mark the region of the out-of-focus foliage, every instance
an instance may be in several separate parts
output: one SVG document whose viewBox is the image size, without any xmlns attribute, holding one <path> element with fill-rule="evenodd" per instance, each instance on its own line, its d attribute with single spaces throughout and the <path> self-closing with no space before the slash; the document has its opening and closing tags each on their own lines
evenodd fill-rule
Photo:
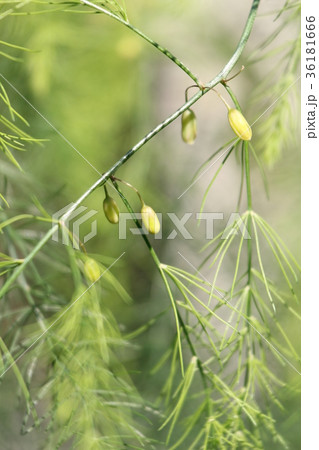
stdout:
<svg viewBox="0 0 319 450">
<path fill-rule="evenodd" d="M 46 441 L 48 448 L 73 442 L 76 448 L 142 448 L 176 448 L 180 445 L 196 448 L 203 441 L 208 448 L 266 448 L 273 445 L 299 449 L 299 378 L 256 334 L 251 337 L 254 346 L 260 346 L 261 358 L 253 357 L 249 361 L 249 390 L 242 390 L 243 371 L 240 366 L 249 330 L 243 306 L 247 298 L 247 290 L 240 291 L 235 304 L 242 312 L 230 327 L 228 320 L 230 310 L 219 302 L 208 310 L 198 302 L 204 294 L 211 300 L 211 286 L 203 279 L 174 266 L 182 264 L 178 252 L 186 245 L 183 240 L 166 241 L 168 223 L 164 217 L 164 241 L 153 241 L 158 254 L 172 265 L 165 267 L 172 295 L 187 324 L 179 329 L 180 343 L 175 335 L 175 318 L 163 285 L 140 238 L 129 234 L 125 241 L 118 240 L 118 229 L 105 220 L 102 207 L 104 192 L 100 189 L 86 201 L 86 206 L 97 211 L 98 235 L 86 244 L 86 249 L 99 264 L 101 275 L 120 255 L 125 254 L 90 291 L 85 292 L 92 280 L 84 276 L 85 256 L 52 242 L 40 252 L 4 299 L 0 311 L 2 341 L 0 361 L 5 371 L 13 362 L 12 356 L 21 355 L 48 326 L 52 326 L 45 338 L 4 375 L 0 388 L 6 397 L 0 407 L 2 434 L 0 446 L 36 448 Z M 189 81 L 169 60 L 118 23 L 75 2 L 9 2 L 0 3 L 1 34 L 1 86 L 0 111 L 2 147 L 1 163 L 2 223 L 0 271 L 6 278 L 12 269 L 20 266 L 49 227 L 51 215 L 74 200 L 148 131 L 181 104 Z M 295 246 L 299 218 L 291 225 L 288 197 L 299 198 L 294 177 L 300 171 L 295 157 L 275 166 L 284 147 L 296 155 L 296 133 L 291 132 L 298 118 L 296 91 L 290 89 L 252 129 L 258 138 L 254 144 L 258 154 L 279 172 L 270 176 L 271 208 L 267 222 L 257 222 L 260 251 L 269 250 L 254 277 L 255 302 L 262 295 L 262 314 L 272 319 L 274 301 L 279 312 L 279 320 L 263 328 L 254 316 L 249 321 L 267 337 L 271 335 L 285 357 L 298 362 L 298 312 L 291 305 L 292 296 L 280 291 L 287 272 L 293 264 L 268 226 L 268 222 L 280 222 L 283 202 L 288 211 L 280 225 Z M 214 6 L 188 0 L 180 2 L 138 0 L 134 4 L 107 1 L 97 3 L 146 31 L 206 77 L 218 72 L 234 49 L 241 31 L 237 21 L 246 19 L 246 7 L 233 1 L 234 17 L 225 18 Z M 158 136 L 120 170 L 119 176 L 132 182 L 156 211 L 174 211 L 179 217 L 185 210 L 198 211 L 201 201 L 191 190 L 184 202 L 175 200 L 188 184 L 196 168 L 231 137 L 225 119 L 211 97 L 206 104 L 195 106 L 198 120 L 198 136 L 193 148 L 186 148 L 180 141 L 180 124 L 174 124 Z M 295 81 L 299 54 L 298 40 L 293 29 L 287 36 L 293 43 L 277 42 L 291 11 L 299 18 L 290 2 L 282 2 L 285 6 L 275 24 L 272 42 L 264 31 L 272 26 L 273 14 L 265 27 L 258 24 L 253 47 L 258 49 L 257 54 L 246 52 L 243 56 L 249 81 L 242 75 L 235 80 L 244 99 L 252 85 L 260 85 L 264 94 L 254 93 L 253 113 L 257 117 Z M 225 177 L 207 193 L 207 208 L 215 208 L 216 196 L 223 204 L 229 202 L 229 192 L 237 192 L 238 166 L 225 189 Z M 217 262 L 222 278 L 234 277 L 233 266 L 225 264 L 226 256 L 239 269 L 238 253 L 225 242 L 220 252 L 224 266 Z M 17 390 L 22 393 L 28 410 L 22 431 L 33 431 L 19 438 L 16 432 L 23 420 L 23 414 L 10 414 L 10 406 L 15 404 Z M 288 69 L 283 76 L 266 77 L 282 44 Z M 202 383 L 201 369 L 207 375 L 206 381 L 217 393 L 210 397 Z M 180 377 L 179 345 L 183 347 L 185 378 Z M 188 331 L 201 358 L 195 357 L 188 348 Z M 141 208 L 136 196 L 127 193 L 136 211 Z M 199 244 L 188 240 L 186 248 L 198 250 Z M 204 177 L 198 188 L 202 197 L 207 181 Z M 235 284 L 227 294 L 230 300 L 236 293 Z M 230 361 L 229 371 L 225 380 L 222 370 Z M 260 42 L 264 43 L 264 56 L 259 53 Z M 260 265 L 260 255 L 254 253 L 255 263 Z M 258 72 L 258 61 L 263 63 L 263 73 Z M 253 195 L 257 203 L 260 196 L 257 188 Z M 89 231 L 88 223 L 81 230 L 81 235 Z M 18 163 L 25 173 L 16 170 Z M 39 419 L 41 427 L 33 428 Z M 29 145 L 44 140 L 41 145 Z"/>
<path fill-rule="evenodd" d="M 271 67 L 270 73 L 265 73 L 264 79 L 254 94 L 253 102 L 260 109 L 262 105 L 263 117 L 257 116 L 255 120 L 258 121 L 256 128 L 258 135 L 257 147 L 261 155 L 264 162 L 271 167 L 276 163 L 282 155 L 295 145 L 296 131 L 299 127 L 300 119 L 299 105 L 300 101 L 299 88 L 300 71 L 299 66 L 301 47 L 301 41 L 300 34 L 294 39 L 287 40 L 281 46 L 269 49 L 278 35 L 289 25 L 299 23 L 300 11 L 300 2 L 288 3 L 284 6 L 288 9 L 287 17 L 278 25 L 273 33 L 263 42 L 257 55 L 251 55 L 251 64 L 259 61 L 263 59 L 270 59 L 276 56 L 280 55 L 280 62 L 275 67 Z"/>
</svg>

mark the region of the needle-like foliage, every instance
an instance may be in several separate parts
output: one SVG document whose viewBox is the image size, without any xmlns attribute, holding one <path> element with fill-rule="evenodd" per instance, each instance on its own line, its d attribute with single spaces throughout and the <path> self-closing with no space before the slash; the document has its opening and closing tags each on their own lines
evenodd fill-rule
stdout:
<svg viewBox="0 0 319 450">
<path fill-rule="evenodd" d="M 32 195 L 28 206 L 18 200 L 24 181 L 18 152 L 27 149 L 29 144 L 43 142 L 27 133 L 30 124 L 18 111 L 8 92 L 9 81 L 0 73 L 0 148 L 5 158 L 2 171 L 0 223 L 1 242 L 0 273 L 4 280 L 0 288 L 0 381 L 12 371 L 23 404 L 22 435 L 44 429 L 47 437 L 41 444 L 43 448 L 110 449 L 136 448 L 203 449 L 239 449 L 290 448 L 289 433 L 284 433 L 278 424 L 287 410 L 287 397 L 299 395 L 300 354 L 294 330 L 299 328 L 299 264 L 276 231 L 253 207 L 254 188 L 250 177 L 255 163 L 269 196 L 264 163 L 274 166 L 284 149 L 295 142 L 291 130 L 295 125 L 297 73 L 300 55 L 299 37 L 275 49 L 271 47 L 283 30 L 299 18 L 299 2 L 287 0 L 273 15 L 278 26 L 248 59 L 247 69 L 265 59 L 282 54 L 283 71 L 269 90 L 270 74 L 253 94 L 260 113 L 253 128 L 252 143 L 235 137 L 216 149 L 194 174 L 193 185 L 218 162 L 202 198 L 200 213 L 204 211 L 217 178 L 233 156 L 237 158 L 240 183 L 234 199 L 235 212 L 226 226 L 202 247 L 202 263 L 198 266 L 178 251 L 180 264 L 163 260 L 146 235 L 141 235 L 164 288 L 155 314 L 149 302 L 141 318 L 141 325 L 135 329 L 125 330 L 125 319 L 115 313 L 119 302 L 131 311 L 140 306 L 125 288 L 125 280 L 113 273 L 113 265 L 122 265 L 121 256 L 116 259 L 104 254 L 88 254 L 79 236 L 72 232 L 68 220 L 81 203 L 107 182 L 111 183 L 140 232 L 142 227 L 126 194 L 120 188 L 115 172 L 149 141 L 180 116 L 219 83 L 240 113 L 240 104 L 231 87 L 231 72 L 246 47 L 260 1 L 253 0 L 240 40 L 226 66 L 206 85 L 178 58 L 129 22 L 125 3 L 119 0 L 37 1 L 8 0 L 0 4 L 0 22 L 4 19 L 58 12 L 61 17 L 98 14 L 93 19 L 114 20 L 158 50 L 195 83 L 196 93 L 135 145 L 104 173 L 70 206 L 59 220 L 53 218 L 38 196 Z M 31 83 L 35 96 L 48 95 L 50 88 L 51 55 L 62 40 L 64 26 L 57 25 L 51 37 L 39 27 L 28 42 L 32 47 L 42 40 L 50 51 L 47 56 L 25 61 L 23 56 L 35 50 L 6 41 L 0 41 L 0 57 L 10 64 L 25 64 L 33 79 Z M 157 337 L 149 343 L 152 367 L 135 366 L 138 352 L 148 344 L 152 331 Z M 169 330 L 160 347 L 155 327 Z M 143 391 L 142 377 L 151 379 L 152 395 Z M 48 241 L 58 233 L 62 235 L 64 246 Z M 75 38 L 70 26 L 67 38 Z"/>
</svg>

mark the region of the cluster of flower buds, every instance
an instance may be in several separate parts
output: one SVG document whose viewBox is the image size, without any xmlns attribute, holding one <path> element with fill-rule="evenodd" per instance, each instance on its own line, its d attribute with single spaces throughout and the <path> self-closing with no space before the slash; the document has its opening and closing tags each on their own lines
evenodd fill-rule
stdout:
<svg viewBox="0 0 319 450">
<path fill-rule="evenodd" d="M 142 221 L 147 231 L 152 234 L 157 234 L 160 230 L 160 223 L 158 218 L 154 210 L 150 206 L 146 205 L 140 194 L 136 188 L 130 184 L 122 180 L 117 179 L 115 180 L 120 181 L 135 191 L 138 195 L 142 205 L 141 212 Z M 119 209 L 115 201 L 108 193 L 105 185 L 104 184 L 105 198 L 103 202 L 103 207 L 104 213 L 108 221 L 113 224 L 117 224 L 119 221 Z"/>
<path fill-rule="evenodd" d="M 222 96 L 216 91 L 215 91 L 224 103 L 228 110 L 228 117 L 229 123 L 231 127 L 237 136 L 241 139 L 245 141 L 250 141 L 252 137 L 252 131 L 247 121 L 243 115 L 239 110 L 235 108 L 231 108 Z M 195 113 L 190 109 L 185 110 L 181 116 L 182 128 L 182 138 L 185 143 L 192 145 L 195 141 L 197 134 L 197 125 Z M 188 100 L 187 96 L 188 88 L 185 93 L 185 97 L 186 101 Z"/>
</svg>

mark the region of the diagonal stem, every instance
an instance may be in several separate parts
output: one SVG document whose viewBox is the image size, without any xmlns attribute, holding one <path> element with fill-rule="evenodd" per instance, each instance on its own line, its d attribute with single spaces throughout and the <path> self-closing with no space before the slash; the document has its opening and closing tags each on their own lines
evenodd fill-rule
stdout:
<svg viewBox="0 0 319 450">
<path fill-rule="evenodd" d="M 224 80 L 233 68 L 239 59 L 245 47 L 251 32 L 257 12 L 258 7 L 260 3 L 260 0 L 254 0 L 252 5 L 247 19 L 246 24 L 236 49 L 232 56 L 228 62 L 217 76 L 221 76 L 221 80 Z M 206 86 L 209 87 L 213 87 L 213 80 Z"/>
</svg>

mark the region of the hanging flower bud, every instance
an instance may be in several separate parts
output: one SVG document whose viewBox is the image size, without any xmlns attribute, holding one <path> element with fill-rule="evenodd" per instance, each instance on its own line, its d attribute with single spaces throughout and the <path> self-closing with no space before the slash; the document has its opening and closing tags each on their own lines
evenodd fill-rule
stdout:
<svg viewBox="0 0 319 450">
<path fill-rule="evenodd" d="M 146 229 L 152 234 L 157 234 L 160 230 L 160 223 L 158 218 L 156 214 L 153 209 L 149 206 L 143 204 L 141 211 L 142 219 L 142 221 Z"/>
<path fill-rule="evenodd" d="M 103 207 L 104 213 L 108 221 L 113 224 L 117 224 L 119 221 L 119 209 L 114 199 L 107 194 L 103 202 Z"/>
<path fill-rule="evenodd" d="M 246 120 L 240 111 L 236 109 L 232 108 L 231 107 L 228 111 L 228 119 L 231 127 L 237 136 L 241 139 L 247 141 L 251 140 L 252 136 L 252 132 L 251 128 Z"/>
<path fill-rule="evenodd" d="M 86 277 L 93 283 L 97 281 L 100 277 L 100 268 L 98 264 L 94 259 L 90 258 L 89 258 L 85 261 L 84 268 L 84 272 Z"/>
<path fill-rule="evenodd" d="M 190 109 L 187 109 L 182 115 L 182 138 L 185 143 L 192 145 L 194 142 L 196 138 L 197 134 L 197 125 L 195 113 Z"/>
</svg>

